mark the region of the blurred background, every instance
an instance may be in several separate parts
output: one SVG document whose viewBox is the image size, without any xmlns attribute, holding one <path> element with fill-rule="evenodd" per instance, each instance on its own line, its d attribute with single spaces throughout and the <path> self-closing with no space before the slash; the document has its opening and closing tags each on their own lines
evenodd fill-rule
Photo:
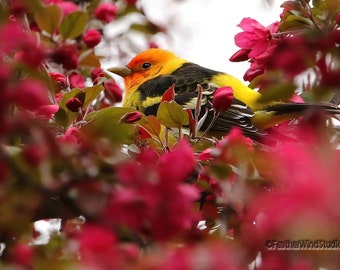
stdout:
<svg viewBox="0 0 340 270">
<path fill-rule="evenodd" d="M 162 28 L 163 32 L 153 35 L 151 39 L 145 39 L 145 35 L 138 31 L 134 33 L 130 31 L 126 38 L 121 38 L 122 33 L 132 24 L 144 23 L 145 17 L 135 16 L 136 14 L 124 18 L 124 21 L 116 21 L 106 29 L 110 47 L 104 46 L 104 53 L 110 55 L 103 63 L 104 68 L 120 64 L 123 62 L 127 63 L 135 54 L 148 47 L 149 43 L 174 52 L 180 56 L 203 66 L 217 70 L 227 72 L 241 79 L 249 66 L 248 62 L 236 63 L 231 63 L 228 58 L 239 49 L 234 42 L 234 36 L 242 30 L 237 26 L 244 17 L 250 17 L 256 20 L 263 25 L 267 26 L 273 22 L 280 20 L 279 16 L 282 11 L 280 7 L 283 1 L 273 0 L 269 1 L 259 0 L 240 0 L 236 1 L 214 0 L 141 0 L 140 4 L 144 11 L 147 19 L 158 27 Z M 116 46 L 114 45 L 119 35 L 120 39 L 119 47 L 125 49 L 120 52 L 115 51 Z M 122 56 L 123 51 L 127 54 Z M 117 53 L 120 54 L 117 58 Z"/>
</svg>

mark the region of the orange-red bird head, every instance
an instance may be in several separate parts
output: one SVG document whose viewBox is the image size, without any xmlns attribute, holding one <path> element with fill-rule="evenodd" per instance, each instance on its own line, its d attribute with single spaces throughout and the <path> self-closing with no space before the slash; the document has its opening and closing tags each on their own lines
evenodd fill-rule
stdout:
<svg viewBox="0 0 340 270">
<path fill-rule="evenodd" d="M 160 75 L 170 74 L 177 69 L 184 63 L 189 61 L 180 58 L 171 52 L 166 50 L 158 49 L 149 49 L 140 53 L 133 58 L 127 65 L 123 67 L 119 67 L 109 68 L 108 71 L 112 72 L 124 78 L 125 86 L 127 94 L 136 89 L 142 84 L 147 81 L 152 79 Z"/>
</svg>

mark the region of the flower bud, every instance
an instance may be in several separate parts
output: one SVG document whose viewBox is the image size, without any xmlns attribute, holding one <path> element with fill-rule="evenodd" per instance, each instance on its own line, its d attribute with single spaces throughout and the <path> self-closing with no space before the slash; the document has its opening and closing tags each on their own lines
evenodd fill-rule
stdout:
<svg viewBox="0 0 340 270">
<path fill-rule="evenodd" d="M 78 64 L 78 60 L 77 51 L 76 47 L 71 45 L 63 45 L 54 52 L 51 57 L 53 61 L 54 61 L 59 64 L 62 64 L 64 68 L 69 70 L 77 68 Z"/>
<path fill-rule="evenodd" d="M 105 77 L 105 73 L 103 71 L 100 67 L 98 67 L 94 68 L 91 72 L 91 77 L 92 81 L 96 81 L 94 80 L 98 79 L 98 77 Z"/>
<path fill-rule="evenodd" d="M 85 88 L 85 80 L 83 76 L 81 74 L 77 73 L 73 73 L 69 75 L 69 80 L 71 89 L 72 88 Z"/>
<path fill-rule="evenodd" d="M 108 3 L 105 3 L 101 4 L 96 8 L 94 12 L 96 18 L 106 23 L 109 23 L 114 20 L 117 12 L 117 8 L 114 4 Z"/>
<path fill-rule="evenodd" d="M 339 26 L 340 24 L 340 12 L 338 12 L 336 16 L 336 22 Z"/>
<path fill-rule="evenodd" d="M 230 57 L 229 61 L 234 62 L 238 62 L 245 61 L 249 59 L 248 55 L 250 52 L 250 50 L 246 49 L 241 49 L 239 50 Z"/>
<path fill-rule="evenodd" d="M 90 29 L 84 34 L 82 38 L 84 42 L 88 48 L 92 48 L 99 44 L 101 40 L 101 35 L 99 31 L 95 29 Z"/>
<path fill-rule="evenodd" d="M 62 12 L 64 17 L 65 17 L 71 13 L 76 11 L 79 10 L 79 6 L 74 3 L 70 1 L 61 1 L 56 3 L 56 5 L 60 8 Z"/>
<path fill-rule="evenodd" d="M 225 111 L 229 109 L 232 103 L 234 95 L 233 93 L 233 89 L 231 87 L 227 86 L 223 87 L 221 87 L 216 90 L 214 94 L 212 104 L 213 102 L 213 107 L 216 112 L 221 112 Z"/>
<path fill-rule="evenodd" d="M 126 114 L 122 116 L 119 122 L 122 123 L 133 123 L 141 119 L 142 117 L 142 113 L 138 111 L 134 111 L 132 112 L 126 113 Z"/>
<path fill-rule="evenodd" d="M 116 84 L 114 80 L 110 79 L 109 79 L 104 82 L 103 83 L 103 87 L 104 85 L 106 95 L 108 99 L 112 101 L 114 103 L 123 101 L 122 100 L 122 91 L 120 87 Z"/>
<path fill-rule="evenodd" d="M 83 104 L 82 101 L 81 101 L 77 98 L 70 98 L 68 101 L 67 99 L 66 106 L 70 111 L 74 112 L 78 112 L 80 108 L 81 108 Z"/>
</svg>

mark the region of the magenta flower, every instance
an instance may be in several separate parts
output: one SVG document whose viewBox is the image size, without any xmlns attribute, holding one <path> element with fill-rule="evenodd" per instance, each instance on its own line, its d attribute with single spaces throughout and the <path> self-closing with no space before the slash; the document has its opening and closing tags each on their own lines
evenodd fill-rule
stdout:
<svg viewBox="0 0 340 270">
<path fill-rule="evenodd" d="M 66 106 L 70 111 L 74 112 L 78 112 L 81 108 L 83 104 L 84 103 L 77 98 L 70 98 L 68 101 L 67 99 Z"/>
<path fill-rule="evenodd" d="M 221 87 L 217 89 L 214 93 L 212 103 L 213 107 L 216 112 L 220 112 L 227 111 L 230 107 L 232 103 L 233 99 L 234 96 L 232 87 L 226 86 L 225 87 Z"/>
<path fill-rule="evenodd" d="M 79 143 L 81 139 L 81 133 L 79 129 L 71 126 L 66 131 L 64 135 L 58 137 L 58 141 L 62 142 L 63 143 L 68 144 L 75 145 Z"/>
<path fill-rule="evenodd" d="M 235 62 L 240 61 L 244 61 L 248 59 L 252 62 L 252 65 L 247 72 L 244 77 L 245 80 L 250 81 L 259 75 L 264 73 L 266 66 L 266 62 L 272 55 L 274 51 L 278 45 L 279 40 L 274 38 L 272 34 L 277 33 L 278 29 L 279 22 L 275 22 L 267 27 L 265 27 L 259 23 L 255 20 L 250 18 L 244 18 L 238 26 L 244 30 L 243 32 L 239 33 L 235 36 L 235 44 L 241 48 L 241 49 L 231 56 L 230 60 Z"/>
<path fill-rule="evenodd" d="M 77 68 L 78 64 L 78 60 L 77 49 L 75 46 L 71 45 L 62 45 L 61 47 L 55 50 L 51 56 L 52 60 L 59 64 L 62 64 L 65 69 L 69 70 Z"/>
<path fill-rule="evenodd" d="M 272 166 L 268 163 L 267 166 L 271 166 L 272 189 L 257 195 L 252 201 L 254 201 L 249 209 L 249 222 L 253 224 L 245 234 L 253 236 L 245 240 L 249 243 L 254 239 L 254 244 L 263 243 L 269 239 L 277 239 L 278 236 L 288 239 L 293 236 L 313 236 L 321 238 L 325 237 L 331 238 L 338 234 L 332 224 L 336 224 L 340 221 L 339 206 L 337 203 L 340 193 L 337 176 L 339 172 L 338 165 L 340 161 L 340 155 L 335 151 L 326 151 L 327 155 L 322 154 L 325 149 L 320 140 L 309 138 L 317 136 L 314 132 L 305 128 L 294 130 L 295 141 L 289 140 L 281 140 L 280 144 L 270 153 L 267 159 L 271 160 Z M 326 233 L 321 230 L 326 227 L 329 228 Z M 313 141 L 315 145 L 320 148 L 314 148 Z"/>
<path fill-rule="evenodd" d="M 108 3 L 102 3 L 104 4 L 100 4 L 94 11 L 96 18 L 106 23 L 109 23 L 114 20 L 117 12 L 117 8 L 114 4 Z"/>
<path fill-rule="evenodd" d="M 101 35 L 99 31 L 95 29 L 90 29 L 84 34 L 82 38 L 84 42 L 88 48 L 92 48 L 99 44 L 101 40 Z"/>
<path fill-rule="evenodd" d="M 105 77 L 105 73 L 103 71 L 100 67 L 98 67 L 94 68 L 91 72 L 91 78 L 95 85 L 95 81 L 99 80 L 98 79 L 98 78 L 103 77 Z"/>
<path fill-rule="evenodd" d="M 106 96 L 112 103 L 121 102 L 123 93 L 121 88 L 119 86 L 114 80 L 110 79 L 104 81 L 103 84 L 105 91 Z"/>
<path fill-rule="evenodd" d="M 48 91 L 45 85 L 39 81 L 31 79 L 27 79 L 19 83 L 16 90 L 13 91 L 12 96 L 13 102 L 19 106 L 20 108 L 32 111 L 35 111 L 45 105 L 50 105 L 51 103 L 47 95 Z"/>
<path fill-rule="evenodd" d="M 127 113 L 121 117 L 120 122 L 121 123 L 133 123 L 140 120 L 142 117 L 142 113 L 138 111 L 135 111 Z"/>
<path fill-rule="evenodd" d="M 57 72 L 50 72 L 48 73 L 50 77 L 55 83 L 65 86 L 66 84 L 66 79 L 65 75 Z"/>
<path fill-rule="evenodd" d="M 69 78 L 70 87 L 73 88 L 85 88 L 85 79 L 81 74 L 77 73 L 74 73 L 70 74 L 68 78 Z"/>
<path fill-rule="evenodd" d="M 64 17 L 65 17 L 71 13 L 76 11 L 79 10 L 79 7 L 74 3 L 70 1 L 61 1 L 56 3 L 55 4 L 62 10 Z"/>
<path fill-rule="evenodd" d="M 259 23 L 255 20 L 250 18 L 244 18 L 238 26 L 242 28 L 245 32 L 238 33 L 235 37 L 235 41 L 236 45 L 242 49 L 249 50 L 248 57 L 252 59 L 261 59 L 265 58 L 270 57 L 272 51 L 277 45 L 277 40 L 272 38 L 272 34 L 277 32 L 279 23 L 275 22 L 267 27 L 265 27 Z"/>
<path fill-rule="evenodd" d="M 192 150 L 186 141 L 181 141 L 172 151 L 159 156 L 153 149 L 144 149 L 135 159 L 124 163 L 118 169 L 118 175 L 120 182 L 120 188 L 113 191 L 108 207 L 104 213 L 104 217 L 115 225 L 126 226 L 137 233 L 149 236 L 152 240 L 164 241 L 183 236 L 190 231 L 194 229 L 195 225 L 199 218 L 199 213 L 194 209 L 193 204 L 199 197 L 199 192 L 194 186 L 184 183 L 185 179 L 190 175 L 196 165 L 194 154 Z"/>
</svg>

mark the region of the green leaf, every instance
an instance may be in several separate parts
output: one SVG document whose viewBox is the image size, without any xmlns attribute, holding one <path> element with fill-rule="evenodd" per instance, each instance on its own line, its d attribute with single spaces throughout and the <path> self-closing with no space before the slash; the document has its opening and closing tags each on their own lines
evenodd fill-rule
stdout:
<svg viewBox="0 0 340 270">
<path fill-rule="evenodd" d="M 35 12 L 34 17 L 40 29 L 45 31 L 50 34 L 54 34 L 57 29 L 58 31 L 62 18 L 62 12 L 60 8 L 58 6 L 54 5 L 49 5 L 42 8 Z"/>
<path fill-rule="evenodd" d="M 161 30 L 157 26 L 151 23 L 143 24 L 133 23 L 130 27 L 131 30 L 135 30 L 142 33 L 149 34 L 155 34 L 159 32 Z"/>
<path fill-rule="evenodd" d="M 137 130 L 134 125 L 130 124 L 123 123 L 119 123 L 121 117 L 127 113 L 135 111 L 136 110 L 132 108 L 120 107 L 110 107 L 97 111 L 93 112 L 87 115 L 85 119 L 88 123 L 81 128 L 88 136 L 92 136 L 94 138 L 98 138 L 103 137 L 107 138 L 113 142 L 121 144 L 127 144 L 132 143 Z"/>
<path fill-rule="evenodd" d="M 94 99 L 96 99 L 101 92 L 102 90 L 103 92 L 104 88 L 102 84 L 96 84 L 96 85 L 82 89 L 82 91 L 86 94 L 85 97 L 84 103 L 83 107 L 85 107 L 89 105 Z"/>
<path fill-rule="evenodd" d="M 78 115 L 78 112 L 73 112 L 66 107 L 66 102 L 71 98 L 77 98 L 85 104 L 86 97 L 84 92 L 81 89 L 75 88 L 69 92 L 65 93 L 62 98 L 58 105 L 59 105 L 59 109 L 57 113 L 55 114 L 56 122 L 61 125 L 65 127 L 69 126 L 72 122 Z"/>
<path fill-rule="evenodd" d="M 143 123 L 141 123 L 141 126 L 145 128 L 149 133 L 158 137 L 161 131 L 161 126 L 158 120 L 155 116 L 151 115 L 145 117 L 146 119 L 147 120 Z"/>
<path fill-rule="evenodd" d="M 66 102 L 71 98 L 78 98 L 81 102 L 82 100 L 83 104 L 82 108 L 83 108 L 89 105 L 100 93 L 100 92 L 104 90 L 104 88 L 101 83 L 91 87 L 88 87 L 83 89 L 75 88 L 71 90 L 71 91 L 64 94 L 61 100 L 58 105 L 59 105 L 59 109 L 55 116 L 56 118 L 57 123 L 66 127 L 67 126 L 71 124 L 74 119 L 78 116 L 78 112 L 73 112 L 69 110 L 66 106 Z"/>
<path fill-rule="evenodd" d="M 83 33 L 87 25 L 88 20 L 88 16 L 85 12 L 81 11 L 77 11 L 71 13 L 62 21 L 60 29 L 60 34 L 66 39 L 72 39 L 77 37 Z"/>
<path fill-rule="evenodd" d="M 170 101 L 172 102 L 162 102 L 159 107 L 157 113 L 157 117 L 160 123 L 167 127 L 171 128 L 172 127 L 178 128 L 184 125 L 188 125 L 189 123 L 188 115 L 187 114 L 181 106 L 174 101 Z"/>
<path fill-rule="evenodd" d="M 263 102 L 264 103 L 272 101 L 284 101 L 290 98 L 293 94 L 296 88 L 297 88 L 295 84 L 293 83 L 287 82 L 289 83 L 283 83 L 269 86 L 268 88 L 264 88 L 261 90 L 263 90 L 261 98 L 260 97 L 259 102 Z"/>
<path fill-rule="evenodd" d="M 92 67 L 100 67 L 101 65 L 100 61 L 100 57 L 93 52 L 93 50 L 91 50 L 91 52 L 86 51 L 80 55 L 79 60 L 79 65 L 83 66 Z M 83 56 L 84 55 L 86 56 Z"/>
<path fill-rule="evenodd" d="M 232 172 L 232 171 L 231 167 L 227 164 L 223 163 L 215 163 L 211 164 L 209 168 L 210 168 L 211 172 L 215 175 L 220 179 L 226 179 L 230 177 Z"/>
</svg>

